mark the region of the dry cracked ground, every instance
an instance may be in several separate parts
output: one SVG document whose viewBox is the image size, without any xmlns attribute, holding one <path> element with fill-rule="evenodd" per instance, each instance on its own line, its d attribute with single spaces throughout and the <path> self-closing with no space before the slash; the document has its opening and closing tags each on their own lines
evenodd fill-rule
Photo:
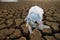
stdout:
<svg viewBox="0 0 60 40">
<path fill-rule="evenodd" d="M 26 22 L 24 20 L 25 17 L 27 16 L 29 8 L 33 5 L 36 5 L 32 3 L 33 4 L 29 4 L 31 3 L 23 5 L 23 7 L 16 9 L 16 10 L 9 7 L 7 10 L 6 8 L 2 10 L 0 7 L 0 40 L 60 40 L 60 10 L 57 8 L 53 7 L 45 8 L 45 5 L 44 8 L 42 3 L 41 8 L 42 6 L 44 10 L 44 14 L 43 17 L 44 15 L 43 21 L 45 25 L 49 25 L 50 27 L 50 29 L 39 30 L 33 29 L 33 33 L 34 34 L 30 35 L 27 27 L 26 26 Z M 37 4 L 39 4 L 38 2 Z M 1 6 L 2 6 L 2 5 L 1 4 Z M 26 6 L 26 7 L 25 8 L 25 6 Z M 47 7 L 47 6 L 46 5 L 46 7 Z M 14 7 L 13 6 L 13 8 L 14 8 Z"/>
</svg>

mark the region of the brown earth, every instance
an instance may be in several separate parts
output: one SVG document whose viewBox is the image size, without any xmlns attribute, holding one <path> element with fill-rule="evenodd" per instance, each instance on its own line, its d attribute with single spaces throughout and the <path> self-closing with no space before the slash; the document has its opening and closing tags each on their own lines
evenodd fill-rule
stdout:
<svg viewBox="0 0 60 40">
<path fill-rule="evenodd" d="M 59 1 L 51 2 L 53 1 L 49 2 L 46 2 L 42 1 L 44 2 L 37 1 L 39 2 L 34 1 L 36 2 L 28 1 L 30 2 L 27 1 L 23 1 L 25 2 L 11 3 L 0 3 L 0 40 L 60 40 L 60 7 L 59 9 L 60 6 Z M 30 35 L 27 27 L 26 26 L 26 22 L 24 20 L 25 17 L 27 16 L 29 8 L 34 5 L 37 5 L 43 8 L 44 10 L 44 16 L 43 20 L 45 25 L 49 25 L 50 27 L 50 29 L 38 30 L 34 29 L 33 32 L 33 33 L 34 34 Z"/>
</svg>

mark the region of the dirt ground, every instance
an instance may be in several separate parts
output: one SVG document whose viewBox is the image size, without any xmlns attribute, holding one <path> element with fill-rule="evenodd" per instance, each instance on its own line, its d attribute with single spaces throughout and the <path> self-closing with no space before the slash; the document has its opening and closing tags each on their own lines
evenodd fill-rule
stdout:
<svg viewBox="0 0 60 40">
<path fill-rule="evenodd" d="M 52 1 L 50 2 L 43 2 L 37 1 L 39 2 L 34 1 L 36 2 L 28 1 L 23 1 L 25 2 L 11 3 L 0 3 L 0 40 L 60 40 L 60 7 L 59 9 L 60 6 L 59 1 L 55 2 L 57 1 L 53 2 Z M 26 21 L 25 23 L 24 19 L 27 15 L 30 8 L 31 7 L 35 5 L 37 5 L 44 9 L 44 13 L 43 17 L 44 15 L 43 21 L 45 25 L 49 25 L 50 27 L 50 29 L 39 30 L 33 29 L 33 33 L 34 34 L 30 35 L 27 27 L 26 26 Z"/>
</svg>

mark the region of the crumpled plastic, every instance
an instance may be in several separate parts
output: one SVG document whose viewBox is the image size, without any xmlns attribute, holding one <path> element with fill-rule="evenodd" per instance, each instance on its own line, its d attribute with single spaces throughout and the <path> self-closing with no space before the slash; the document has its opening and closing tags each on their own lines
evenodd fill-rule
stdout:
<svg viewBox="0 0 60 40">
<path fill-rule="evenodd" d="M 35 28 L 43 30 L 41 29 L 45 28 L 49 28 L 49 26 L 44 25 L 42 19 L 43 19 L 43 15 L 44 13 L 43 9 L 38 6 L 34 6 L 32 7 L 31 7 L 27 16 L 25 19 L 27 24 L 29 27 L 30 33 L 32 31 L 31 29 L 32 27 Z M 37 23 L 36 24 L 36 22 L 37 22 Z"/>
</svg>

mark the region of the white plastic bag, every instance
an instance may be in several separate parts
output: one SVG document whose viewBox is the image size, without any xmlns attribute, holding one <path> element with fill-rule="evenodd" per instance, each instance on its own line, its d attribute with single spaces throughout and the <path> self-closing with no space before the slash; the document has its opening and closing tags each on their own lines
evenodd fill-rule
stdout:
<svg viewBox="0 0 60 40">
<path fill-rule="evenodd" d="M 32 32 L 32 28 L 40 29 L 43 30 L 45 28 L 50 28 L 50 27 L 43 24 L 43 20 L 42 22 L 44 12 L 43 9 L 38 6 L 35 6 L 31 7 L 27 16 L 25 19 L 27 24 L 25 25 L 28 26 L 30 33 L 31 34 Z"/>
</svg>

